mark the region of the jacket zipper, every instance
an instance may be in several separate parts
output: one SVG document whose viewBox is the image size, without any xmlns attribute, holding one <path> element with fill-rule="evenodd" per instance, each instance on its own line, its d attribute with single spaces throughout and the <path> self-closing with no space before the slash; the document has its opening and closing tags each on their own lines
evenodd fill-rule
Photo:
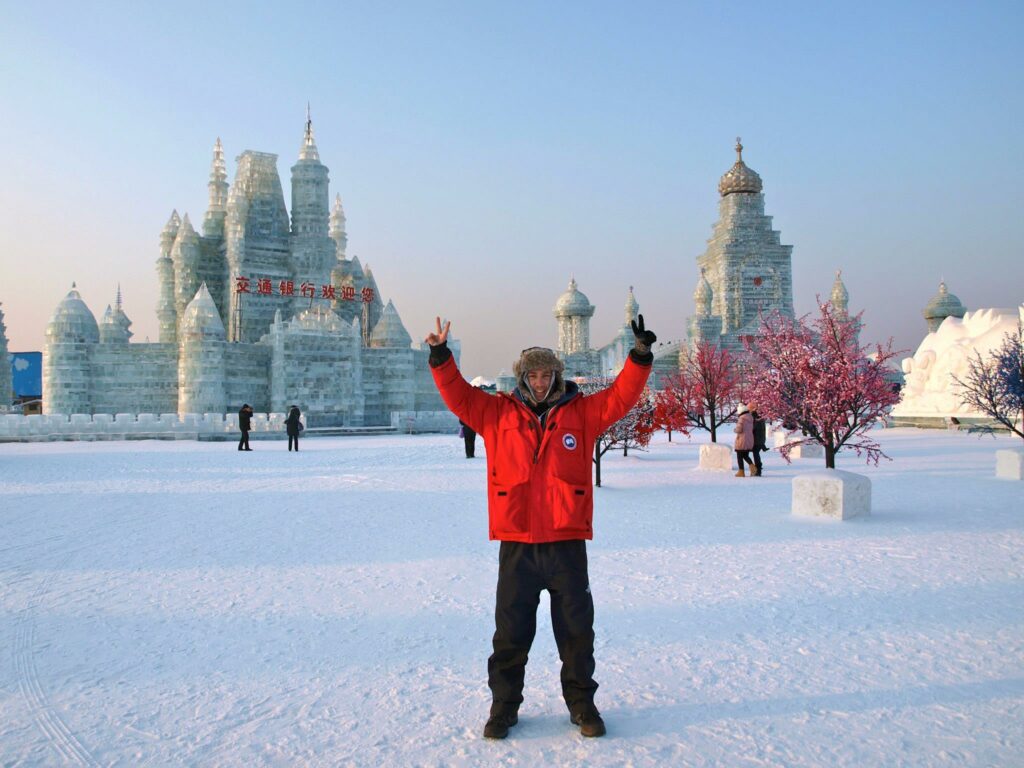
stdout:
<svg viewBox="0 0 1024 768">
<path fill-rule="evenodd" d="M 524 404 L 517 401 L 519 407 L 524 408 L 532 419 L 531 423 L 534 428 L 537 441 L 534 449 L 532 464 L 537 465 L 539 458 L 539 452 L 544 436 L 545 431 L 541 422 L 541 418 Z M 550 418 L 551 414 L 561 406 L 559 402 L 544 413 L 545 417 Z M 536 432 L 539 428 L 539 434 Z"/>
</svg>

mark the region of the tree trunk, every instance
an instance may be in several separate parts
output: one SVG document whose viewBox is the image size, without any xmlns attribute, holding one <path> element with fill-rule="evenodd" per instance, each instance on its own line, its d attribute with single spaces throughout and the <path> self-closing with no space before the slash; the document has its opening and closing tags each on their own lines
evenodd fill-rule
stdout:
<svg viewBox="0 0 1024 768">
<path fill-rule="evenodd" d="M 628 444 L 624 444 L 623 447 L 623 453 L 624 457 L 629 455 L 628 454 Z"/>
<path fill-rule="evenodd" d="M 668 442 L 672 442 L 672 430 L 668 429 L 670 430 L 667 430 L 668 438 Z"/>
<path fill-rule="evenodd" d="M 717 442 L 716 435 L 716 427 L 713 423 L 710 429 L 711 439 L 712 444 Z"/>
<path fill-rule="evenodd" d="M 826 468 L 835 469 L 835 458 L 836 452 L 833 446 L 829 444 L 825 444 L 824 447 L 826 464 Z"/>
<path fill-rule="evenodd" d="M 595 462 L 596 466 L 595 475 L 596 480 L 595 485 L 601 488 L 601 440 L 600 439 L 595 442 Z"/>
</svg>

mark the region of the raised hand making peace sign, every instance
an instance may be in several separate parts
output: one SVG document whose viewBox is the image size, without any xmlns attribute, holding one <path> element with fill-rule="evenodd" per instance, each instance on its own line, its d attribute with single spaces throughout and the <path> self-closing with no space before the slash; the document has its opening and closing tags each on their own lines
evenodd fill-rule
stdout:
<svg viewBox="0 0 1024 768">
<path fill-rule="evenodd" d="M 442 329 L 441 317 L 436 317 L 436 328 L 435 332 L 429 334 L 425 337 L 424 341 L 431 346 L 437 346 L 446 342 L 450 327 L 450 321 L 445 321 Z"/>
<path fill-rule="evenodd" d="M 645 354 L 649 352 L 651 347 L 657 339 L 656 335 L 651 331 L 645 329 L 644 319 L 641 313 L 635 321 L 631 321 L 631 325 L 635 338 L 635 347 L 638 352 Z"/>
</svg>

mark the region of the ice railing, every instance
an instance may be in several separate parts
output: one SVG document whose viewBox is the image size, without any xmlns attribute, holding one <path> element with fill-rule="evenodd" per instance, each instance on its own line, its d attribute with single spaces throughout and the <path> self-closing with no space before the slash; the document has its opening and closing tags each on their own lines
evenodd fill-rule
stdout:
<svg viewBox="0 0 1024 768">
<path fill-rule="evenodd" d="M 391 426 L 398 432 L 407 434 L 424 433 L 457 433 L 459 428 L 459 421 L 452 412 L 447 411 L 393 411 L 390 415 Z"/>
<path fill-rule="evenodd" d="M 238 434 L 238 415 L 233 413 L 189 413 L 183 414 L 119 413 L 115 414 L 54 414 L 32 415 L 10 414 L 0 415 L 0 439 L 9 438 L 66 439 L 136 437 L 141 436 L 194 438 L 201 435 Z M 286 413 L 256 413 L 251 418 L 251 433 L 284 432 Z"/>
</svg>

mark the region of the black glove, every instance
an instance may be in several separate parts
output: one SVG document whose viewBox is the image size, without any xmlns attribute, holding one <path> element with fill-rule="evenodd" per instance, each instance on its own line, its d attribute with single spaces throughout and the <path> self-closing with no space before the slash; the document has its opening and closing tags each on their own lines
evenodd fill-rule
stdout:
<svg viewBox="0 0 1024 768">
<path fill-rule="evenodd" d="M 430 346 L 429 363 L 430 367 L 438 367 L 447 361 L 452 355 L 446 341 L 436 345 Z"/>
<path fill-rule="evenodd" d="M 643 315 L 639 314 L 636 322 L 631 320 L 631 325 L 635 338 L 635 344 L 634 348 L 639 355 L 648 355 L 652 346 L 657 339 L 656 335 L 651 331 L 645 329 Z"/>
</svg>

